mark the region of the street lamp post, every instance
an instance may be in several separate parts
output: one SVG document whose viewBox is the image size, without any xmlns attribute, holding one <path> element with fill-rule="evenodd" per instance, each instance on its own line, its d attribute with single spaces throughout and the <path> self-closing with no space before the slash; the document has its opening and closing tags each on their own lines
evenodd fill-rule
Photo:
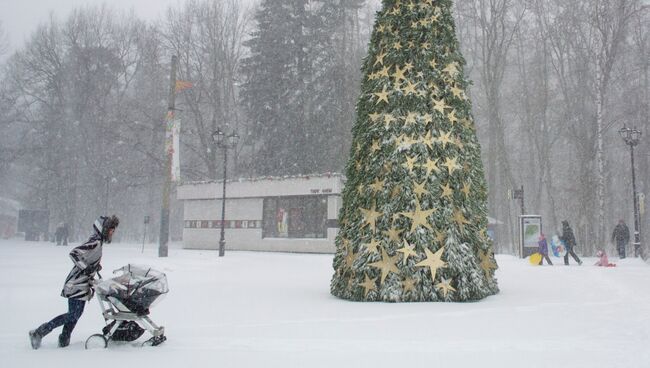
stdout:
<svg viewBox="0 0 650 368">
<path fill-rule="evenodd" d="M 225 253 L 225 212 L 226 192 L 227 170 L 227 164 L 228 150 L 236 147 L 240 137 L 234 132 L 233 132 L 226 136 L 224 131 L 218 129 L 212 134 L 212 138 L 218 147 L 223 149 L 223 155 L 224 159 L 223 166 L 223 178 L 222 201 L 222 208 L 221 223 L 219 247 L 219 257 L 223 257 Z"/>
<path fill-rule="evenodd" d="M 626 144 L 630 146 L 632 174 L 633 203 L 634 209 L 634 224 L 635 228 L 634 237 L 634 247 L 635 257 L 638 257 L 640 252 L 640 221 L 638 201 L 636 188 L 635 177 L 634 152 L 634 148 L 639 142 L 642 132 L 635 128 L 631 129 L 624 126 L 624 127 L 619 130 L 620 137 L 621 136 Z"/>
</svg>

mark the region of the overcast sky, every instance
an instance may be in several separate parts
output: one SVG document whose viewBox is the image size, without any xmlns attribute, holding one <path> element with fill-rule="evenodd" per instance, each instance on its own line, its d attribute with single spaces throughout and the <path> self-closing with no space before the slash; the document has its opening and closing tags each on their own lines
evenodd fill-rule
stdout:
<svg viewBox="0 0 650 368">
<path fill-rule="evenodd" d="M 99 4 L 106 3 L 117 9 L 133 9 L 137 15 L 146 20 L 153 20 L 158 18 L 168 6 L 182 4 L 186 0 L 67 0 L 0 0 L 0 20 L 9 36 L 11 51 L 22 45 L 39 23 L 47 21 L 52 11 L 57 19 L 65 19 L 72 9 L 87 4 Z M 241 0 L 247 3 L 254 3 L 258 0 Z"/>
<path fill-rule="evenodd" d="M 73 8 L 87 4 L 99 4 L 106 3 L 118 9 L 133 9 L 137 15 L 146 20 L 153 20 L 159 17 L 169 5 L 183 4 L 185 0 L 59 0 L 0 0 L 0 20 L 9 36 L 11 50 L 14 50 L 22 44 L 39 23 L 47 21 L 49 15 L 52 11 L 58 19 L 65 19 Z M 240 0 L 247 3 L 255 3 L 260 0 Z M 646 4 L 650 4 L 650 0 L 643 0 Z"/>
</svg>

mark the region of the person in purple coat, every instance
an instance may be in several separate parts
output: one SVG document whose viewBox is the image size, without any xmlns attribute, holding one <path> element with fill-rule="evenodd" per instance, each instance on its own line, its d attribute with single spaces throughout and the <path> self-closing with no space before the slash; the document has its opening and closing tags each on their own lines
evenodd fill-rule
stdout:
<svg viewBox="0 0 650 368">
<path fill-rule="evenodd" d="M 544 234 L 542 232 L 539 237 L 539 239 L 538 244 L 539 248 L 538 252 L 542 255 L 542 259 L 540 260 L 539 265 L 543 265 L 544 258 L 545 260 L 546 258 L 547 264 L 552 265 L 553 265 L 548 255 L 548 244 Z"/>
<path fill-rule="evenodd" d="M 94 292 L 93 284 L 95 275 L 101 268 L 102 249 L 104 243 L 111 243 L 113 235 L 120 222 L 117 216 L 100 216 L 93 225 L 94 231 L 88 241 L 72 250 L 69 255 L 73 263 L 73 267 L 67 277 L 60 295 L 68 299 L 68 312 L 60 315 L 34 329 L 29 331 L 30 342 L 33 349 L 39 349 L 43 338 L 56 328 L 63 326 L 62 331 L 58 339 L 58 347 L 65 347 L 69 345 L 72 333 L 79 319 L 83 313 L 86 302 L 93 298 Z"/>
</svg>

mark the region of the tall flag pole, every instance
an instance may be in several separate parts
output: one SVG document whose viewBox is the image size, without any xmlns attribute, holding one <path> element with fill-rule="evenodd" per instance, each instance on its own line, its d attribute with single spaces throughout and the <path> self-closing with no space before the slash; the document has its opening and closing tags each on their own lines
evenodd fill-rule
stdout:
<svg viewBox="0 0 650 368">
<path fill-rule="evenodd" d="M 494 274 L 497 268 L 491 240 L 487 236 L 487 188 L 476 131 L 466 90 L 469 84 L 463 73 L 464 62 L 456 36 L 451 0 L 383 0 L 382 10 L 378 12 L 363 70 L 364 74 L 357 106 L 357 119 L 352 132 L 352 147 L 346 170 L 347 181 L 342 196 L 343 203 L 339 216 L 340 229 L 336 239 L 336 252 L 333 263 L 334 273 L 331 283 L 331 293 L 341 298 L 358 301 L 407 302 L 429 301 L 456 302 L 480 300 L 499 291 Z"/>
<path fill-rule="evenodd" d="M 165 177 L 162 194 L 162 204 L 160 224 L 159 249 L 158 253 L 159 257 L 168 257 L 169 228 L 170 208 L 170 200 L 172 176 L 172 166 L 174 146 L 173 143 L 173 129 L 175 117 L 175 98 L 177 86 L 176 75 L 177 65 L 178 59 L 176 55 L 173 55 L 171 61 L 170 88 L 168 102 L 168 109 L 165 121 L 166 128 L 165 141 Z"/>
</svg>

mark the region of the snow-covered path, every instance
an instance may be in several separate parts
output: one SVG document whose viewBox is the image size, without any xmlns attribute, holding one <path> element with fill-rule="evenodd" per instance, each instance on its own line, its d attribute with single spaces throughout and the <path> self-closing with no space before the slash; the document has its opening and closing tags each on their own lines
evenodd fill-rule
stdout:
<svg viewBox="0 0 650 368">
<path fill-rule="evenodd" d="M 127 366 L 157 367 L 395 367 L 416 366 L 439 367 L 627 367 L 650 367 L 650 267 L 638 259 L 612 260 L 619 267 L 606 269 L 592 266 L 596 259 L 585 257 L 583 266 L 563 266 L 560 259 L 552 258 L 556 266 L 533 267 L 527 261 L 508 256 L 496 256 L 500 267 L 497 272 L 501 293 L 478 303 L 456 304 L 434 303 L 400 304 L 356 303 L 340 300 L 329 295 L 329 282 L 332 274 L 331 255 L 320 255 L 229 252 L 221 259 L 216 252 L 183 250 L 174 244 L 168 258 L 158 258 L 155 244 L 148 245 L 142 254 L 140 244 L 110 244 L 104 248 L 103 275 L 127 263 L 146 264 L 167 273 L 171 292 L 151 313 L 152 320 L 166 327 L 167 342 L 158 347 L 137 347 L 132 344 L 111 345 L 105 350 L 84 350 L 83 343 L 90 334 L 99 332 L 104 323 L 97 300 L 91 301 L 73 334 L 70 348 L 56 348 L 57 329 L 45 338 L 41 349 L 34 352 L 28 344 L 27 330 L 67 310 L 66 300 L 58 295 L 71 265 L 67 255 L 71 248 L 44 243 L 0 240 L 0 314 L 6 319 L 0 328 L 0 367 L 111 367 Z"/>
</svg>

